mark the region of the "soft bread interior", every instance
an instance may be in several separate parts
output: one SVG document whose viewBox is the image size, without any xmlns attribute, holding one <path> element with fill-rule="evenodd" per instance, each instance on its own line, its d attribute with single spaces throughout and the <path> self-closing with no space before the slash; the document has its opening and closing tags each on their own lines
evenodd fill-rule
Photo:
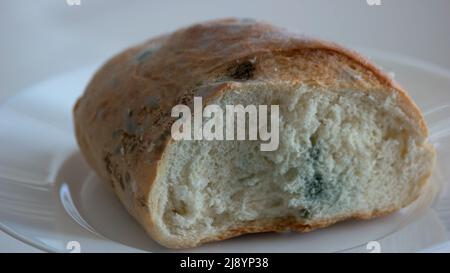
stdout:
<svg viewBox="0 0 450 273">
<path fill-rule="evenodd" d="M 238 88 L 223 93 L 212 102 L 223 107 L 228 104 L 280 105 L 280 138 L 278 150 L 268 152 L 260 151 L 260 141 L 173 141 L 164 156 L 163 168 L 166 175 L 157 178 L 154 194 L 158 201 L 156 221 L 161 230 L 169 239 L 189 241 L 194 244 L 208 238 L 213 238 L 229 230 L 236 230 L 256 221 L 270 222 L 289 217 L 301 223 L 308 224 L 361 214 L 370 214 L 374 211 L 387 211 L 407 205 L 418 196 L 421 186 L 429 175 L 434 154 L 419 129 L 397 105 L 396 93 L 382 90 L 368 94 L 357 90 L 330 90 L 297 86 L 247 83 Z"/>
</svg>

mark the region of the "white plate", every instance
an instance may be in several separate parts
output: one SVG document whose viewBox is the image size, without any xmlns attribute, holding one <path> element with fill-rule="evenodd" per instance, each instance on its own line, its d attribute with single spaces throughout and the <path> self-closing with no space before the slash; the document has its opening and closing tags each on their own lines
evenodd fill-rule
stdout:
<svg viewBox="0 0 450 273">
<path fill-rule="evenodd" d="M 82 252 L 132 252 L 145 251 L 156 252 L 169 251 L 150 239 L 143 230 L 126 212 L 116 198 L 86 165 L 77 148 L 72 129 L 71 110 L 75 100 L 81 93 L 96 67 L 92 67 L 57 77 L 37 85 L 6 101 L 0 108 L 0 228 L 21 241 L 46 251 L 65 252 L 79 245 Z M 430 186 L 422 197 L 410 206 L 392 215 L 367 221 L 347 221 L 322 230 L 304 234 L 293 233 L 248 235 L 217 243 L 213 243 L 190 250 L 198 252 L 330 252 L 343 251 L 366 252 L 367 243 L 375 240 L 379 242 L 383 252 L 423 251 L 449 251 L 450 213 L 450 194 L 448 190 L 450 179 L 450 73 L 425 63 L 394 55 L 366 51 L 380 65 L 388 71 L 394 71 L 396 79 L 405 87 L 424 112 L 430 128 L 431 141 L 436 147 L 438 156 L 436 168 Z"/>
</svg>

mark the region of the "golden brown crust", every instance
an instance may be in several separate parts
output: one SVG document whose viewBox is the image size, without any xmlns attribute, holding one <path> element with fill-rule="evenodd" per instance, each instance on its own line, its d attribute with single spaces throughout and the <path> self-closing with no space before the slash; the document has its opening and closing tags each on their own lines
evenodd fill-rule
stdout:
<svg viewBox="0 0 450 273">
<path fill-rule="evenodd" d="M 181 243 L 169 243 L 154 229 L 154 219 L 150 209 L 158 204 L 148 204 L 158 171 L 162 156 L 170 140 L 170 127 L 173 121 L 169 114 L 174 105 L 181 103 L 190 105 L 194 95 L 208 98 L 219 92 L 226 92 L 231 84 L 246 81 L 256 81 L 289 82 L 293 84 L 305 84 L 324 88 L 360 90 L 374 95 L 389 90 L 398 94 L 401 108 L 417 126 L 418 133 L 427 138 L 427 129 L 421 113 L 406 93 L 385 74 L 367 60 L 355 53 L 332 43 L 306 38 L 266 24 L 249 20 L 224 19 L 191 26 L 168 35 L 156 38 L 120 53 L 105 64 L 96 74 L 74 108 L 75 131 L 80 148 L 88 162 L 104 180 L 108 180 L 129 212 L 134 215 L 151 235 L 164 244 L 179 247 Z M 216 239 L 227 238 L 250 232 L 277 231 L 286 228 L 303 231 L 332 224 L 315 223 L 304 226 L 284 220 L 265 225 L 257 224 L 230 231 Z M 365 217 L 365 215 L 353 215 L 352 217 Z M 377 216 L 376 212 L 366 217 Z"/>
<path fill-rule="evenodd" d="M 267 222 L 259 220 L 248 223 L 245 226 L 231 229 L 217 237 L 204 239 L 197 245 L 199 245 L 205 242 L 219 241 L 239 236 L 244 234 L 270 232 L 284 232 L 288 231 L 301 232 L 309 232 L 321 228 L 327 227 L 334 224 L 334 223 L 348 219 L 369 219 L 386 215 L 398 210 L 398 208 L 392 207 L 393 208 L 388 208 L 382 211 L 375 211 L 368 213 L 358 213 L 351 215 L 347 215 L 337 216 L 333 219 L 319 220 L 309 223 L 303 222 L 297 218 L 292 217 L 288 217 L 272 220 Z"/>
</svg>

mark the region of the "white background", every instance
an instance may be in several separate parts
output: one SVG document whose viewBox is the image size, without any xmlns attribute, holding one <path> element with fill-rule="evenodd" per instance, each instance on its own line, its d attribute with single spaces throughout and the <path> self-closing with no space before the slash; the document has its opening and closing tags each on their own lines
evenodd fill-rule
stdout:
<svg viewBox="0 0 450 273">
<path fill-rule="evenodd" d="M 193 1 L 81 0 L 81 6 L 69 6 L 65 0 L 0 0 L 0 101 L 41 80 L 76 69 L 83 66 L 104 61 L 113 54 L 133 44 L 158 34 L 174 30 L 181 26 L 203 20 L 224 17 L 248 17 L 266 20 L 278 25 L 353 47 L 371 48 L 407 55 L 436 64 L 450 71 L 450 0 L 381 0 L 381 6 L 369 6 L 365 0 L 296 0 L 274 1 L 262 0 L 254 1 L 236 0 L 217 1 L 211 0 Z M 0 251 L 31 251 L 31 248 L 14 240 L 0 231 Z"/>
</svg>

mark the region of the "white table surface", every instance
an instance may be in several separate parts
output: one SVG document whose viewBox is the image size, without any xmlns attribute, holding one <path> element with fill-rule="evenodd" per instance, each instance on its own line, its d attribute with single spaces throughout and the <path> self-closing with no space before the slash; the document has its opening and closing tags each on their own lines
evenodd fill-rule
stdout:
<svg viewBox="0 0 450 273">
<path fill-rule="evenodd" d="M 69 6 L 65 0 L 0 0 L 0 101 L 29 86 L 44 79 L 73 70 L 79 67 L 103 61 L 113 54 L 135 43 L 141 42 L 152 36 L 169 31 L 193 22 L 222 17 L 248 17 L 266 20 L 278 25 L 353 47 L 371 48 L 398 53 L 431 62 L 450 70 L 450 0 L 381 0 L 381 6 L 369 6 L 365 0 L 292 0 L 276 1 L 262 0 L 246 1 L 238 0 L 216 1 L 207 0 L 171 1 L 80 0 L 82 5 Z M 0 252 L 32 252 L 37 250 L 16 240 L 0 231 Z"/>
</svg>

